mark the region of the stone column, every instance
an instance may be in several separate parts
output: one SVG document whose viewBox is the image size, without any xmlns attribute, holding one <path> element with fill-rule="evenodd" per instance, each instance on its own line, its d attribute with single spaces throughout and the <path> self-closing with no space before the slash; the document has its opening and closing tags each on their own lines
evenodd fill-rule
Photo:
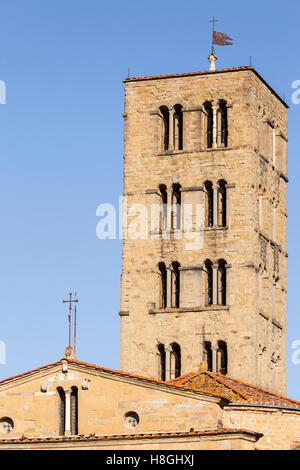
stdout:
<svg viewBox="0 0 300 470">
<path fill-rule="evenodd" d="M 171 307 L 172 303 L 172 272 L 170 268 L 168 268 L 167 271 L 167 307 Z"/>
<path fill-rule="evenodd" d="M 218 188 L 217 186 L 213 186 L 213 226 L 216 227 L 218 226 Z"/>
<path fill-rule="evenodd" d="M 230 273 L 231 264 L 227 264 L 225 265 L 226 273 L 226 291 L 225 295 L 226 301 L 226 305 L 229 306 L 231 305 L 230 297 L 231 295 L 231 287 L 230 283 L 231 279 L 231 271 Z"/>
<path fill-rule="evenodd" d="M 213 305 L 217 305 L 218 303 L 218 267 L 217 265 L 213 265 L 212 269 L 213 271 L 213 277 L 212 296 L 212 303 Z"/>
<path fill-rule="evenodd" d="M 165 379 L 166 381 L 171 379 L 171 347 L 169 346 L 165 346 Z"/>
<path fill-rule="evenodd" d="M 71 434 L 71 390 L 65 390 L 65 434 L 66 436 L 70 436 Z"/>
<path fill-rule="evenodd" d="M 213 342 L 211 346 L 212 352 L 212 372 L 218 372 L 217 368 L 218 368 L 217 360 L 217 356 L 218 348 L 217 342 Z"/>
<path fill-rule="evenodd" d="M 217 114 L 218 106 L 217 104 L 213 104 L 212 106 L 213 116 L 213 131 L 212 146 L 213 148 L 217 148 Z"/>
<path fill-rule="evenodd" d="M 174 115 L 175 111 L 176 110 L 173 109 L 169 110 L 169 145 L 168 149 L 169 151 L 173 151 L 174 149 Z"/>
</svg>

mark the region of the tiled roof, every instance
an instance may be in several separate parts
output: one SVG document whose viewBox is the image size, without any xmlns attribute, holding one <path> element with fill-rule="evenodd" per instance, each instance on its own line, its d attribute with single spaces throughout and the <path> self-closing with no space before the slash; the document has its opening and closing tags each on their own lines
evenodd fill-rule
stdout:
<svg viewBox="0 0 300 470">
<path fill-rule="evenodd" d="M 105 368 L 97 365 L 84 362 L 73 359 L 62 358 L 62 359 L 56 362 L 48 364 L 44 366 L 39 367 L 21 374 L 4 379 L 0 381 L 0 386 L 10 381 L 31 375 L 34 373 L 49 369 L 50 367 L 61 365 L 62 361 L 66 361 L 71 364 L 87 367 L 86 368 L 105 372 L 106 373 L 123 377 L 133 378 L 142 381 L 155 384 L 179 389 L 186 390 L 186 387 L 182 387 L 180 383 L 169 383 L 164 381 L 160 381 L 142 376 L 137 375 L 122 371 Z M 213 391 L 209 392 L 208 390 L 201 390 L 200 388 L 196 391 L 198 392 L 215 397 L 220 399 L 224 399 L 224 396 L 217 393 Z"/>
<path fill-rule="evenodd" d="M 257 404 L 262 405 L 272 405 L 293 408 L 300 408 L 300 402 L 278 394 L 233 378 L 221 374 L 203 370 L 198 371 L 200 372 L 190 373 L 176 379 L 168 381 L 168 383 L 176 384 L 194 390 L 201 388 L 201 390 L 214 391 L 217 393 L 222 395 L 233 403 Z"/>
<path fill-rule="evenodd" d="M 0 444 L 30 443 L 49 442 L 54 442 L 85 441 L 114 440 L 128 439 L 129 440 L 137 439 L 156 438 L 188 437 L 201 436 L 208 436 L 232 434 L 243 434 L 259 438 L 264 434 L 242 429 L 236 429 L 220 428 L 213 430 L 190 431 L 176 432 L 160 432 L 154 433 L 132 434 L 102 435 L 96 435 L 92 434 L 88 435 L 79 435 L 67 437 L 65 436 L 53 437 L 28 437 L 24 436 L 12 439 L 0 439 Z"/>
</svg>

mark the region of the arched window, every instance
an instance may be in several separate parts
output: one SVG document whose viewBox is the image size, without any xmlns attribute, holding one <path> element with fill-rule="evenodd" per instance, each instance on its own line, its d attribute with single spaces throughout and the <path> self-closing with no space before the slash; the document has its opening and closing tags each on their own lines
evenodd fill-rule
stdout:
<svg viewBox="0 0 300 470">
<path fill-rule="evenodd" d="M 213 301 L 213 274 L 212 263 L 210 260 L 206 260 L 205 263 L 206 282 L 205 291 L 206 303 L 205 301 L 206 306 L 208 306 L 212 305 Z"/>
<path fill-rule="evenodd" d="M 159 184 L 159 189 L 161 196 L 162 209 L 161 214 L 161 219 L 160 230 L 162 231 L 166 231 L 167 229 L 167 219 L 168 203 L 167 190 L 166 185 L 162 184 L 160 186 Z"/>
<path fill-rule="evenodd" d="M 207 180 L 204 184 L 206 196 L 206 202 L 205 206 L 206 217 L 205 215 L 206 220 L 206 224 L 209 228 L 213 226 L 213 199 L 213 187 L 212 182 L 208 181 Z"/>
<path fill-rule="evenodd" d="M 222 341 L 218 341 L 218 353 L 217 358 L 218 356 L 217 363 L 217 372 L 222 373 L 220 374 L 226 375 L 227 373 L 227 347 L 226 342 Z"/>
<path fill-rule="evenodd" d="M 213 138 L 213 114 L 212 105 L 210 102 L 206 102 L 204 105 L 205 127 L 204 125 L 204 128 L 206 148 L 212 148 Z"/>
<path fill-rule="evenodd" d="M 58 419 L 59 425 L 58 427 L 59 431 L 59 435 L 62 436 L 65 434 L 65 408 L 66 404 L 65 399 L 65 393 L 62 387 L 57 387 L 58 405 Z"/>
<path fill-rule="evenodd" d="M 181 351 L 180 346 L 176 343 L 172 343 L 171 346 L 172 349 L 170 359 L 171 362 L 170 367 L 170 378 L 172 379 L 180 376 L 181 374 Z"/>
<path fill-rule="evenodd" d="M 204 346 L 205 361 L 207 366 L 207 370 L 210 371 L 212 371 L 212 353 L 211 342 L 205 341 Z"/>
<path fill-rule="evenodd" d="M 177 150 L 182 150 L 183 148 L 183 117 L 182 106 L 178 104 L 174 106 L 175 113 L 174 114 L 174 149 Z"/>
<path fill-rule="evenodd" d="M 176 183 L 174 185 L 173 183 L 172 200 L 172 226 L 173 230 L 176 230 L 180 229 L 181 225 L 181 197 L 180 184 Z"/>
<path fill-rule="evenodd" d="M 217 146 L 220 147 L 227 147 L 228 134 L 227 115 L 227 108 L 226 103 L 224 100 L 220 100 L 219 103 L 219 107 L 217 113 Z"/>
<path fill-rule="evenodd" d="M 165 264 L 166 263 L 160 262 L 158 266 L 159 268 L 161 280 L 160 285 L 160 307 L 162 308 L 166 308 L 167 304 L 167 272 Z"/>
<path fill-rule="evenodd" d="M 163 151 L 164 149 L 165 151 L 169 149 L 169 109 L 165 106 L 161 106 L 160 109 L 160 113 L 162 120 L 163 124 L 162 133 Z"/>
<path fill-rule="evenodd" d="M 71 418 L 71 435 L 77 435 L 78 433 L 78 389 L 76 386 L 72 386 L 71 389 L 70 403 L 71 409 L 71 414 L 70 412 Z"/>
<path fill-rule="evenodd" d="M 218 304 L 221 305 L 226 305 L 226 261 L 224 260 L 219 260 L 218 263 Z"/>
<path fill-rule="evenodd" d="M 227 203 L 226 198 L 226 181 L 222 180 L 220 180 L 218 184 L 218 226 L 223 227 L 227 226 L 226 225 L 226 214 L 227 206 L 226 208 Z"/>
<path fill-rule="evenodd" d="M 172 282 L 171 286 L 172 292 L 172 307 L 177 308 L 179 308 L 180 304 L 180 273 L 179 269 L 180 265 L 178 262 L 173 262 L 172 265 L 171 282 Z"/>
<path fill-rule="evenodd" d="M 166 380 L 166 358 L 165 349 L 164 345 L 160 343 L 157 347 L 158 348 L 159 356 L 159 380 L 164 381 Z"/>
</svg>

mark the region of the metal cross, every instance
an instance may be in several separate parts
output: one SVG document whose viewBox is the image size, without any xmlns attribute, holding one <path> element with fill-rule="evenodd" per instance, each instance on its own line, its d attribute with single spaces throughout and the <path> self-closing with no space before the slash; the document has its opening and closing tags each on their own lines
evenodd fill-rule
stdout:
<svg viewBox="0 0 300 470">
<path fill-rule="evenodd" d="M 72 307 L 72 303 L 75 303 L 75 314 L 74 333 L 74 351 L 75 353 L 76 341 L 76 305 L 78 302 L 77 296 L 75 291 L 75 299 L 72 299 L 72 293 L 69 293 L 69 300 L 64 300 L 61 302 L 65 303 L 69 303 L 69 312 L 68 316 L 69 330 L 69 347 L 71 347 L 71 321 Z"/>
<path fill-rule="evenodd" d="M 214 54 L 213 36 L 215 28 L 215 23 L 219 21 L 220 20 L 216 19 L 215 18 L 213 15 L 213 19 L 208 22 L 212 23 L 212 52 L 211 50 L 212 54 Z"/>
</svg>

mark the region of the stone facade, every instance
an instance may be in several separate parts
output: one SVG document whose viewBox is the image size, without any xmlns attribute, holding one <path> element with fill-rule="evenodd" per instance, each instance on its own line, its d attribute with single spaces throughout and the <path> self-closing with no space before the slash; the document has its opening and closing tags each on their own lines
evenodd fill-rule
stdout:
<svg viewBox="0 0 300 470">
<path fill-rule="evenodd" d="M 205 341 L 211 344 L 213 367 L 217 367 L 219 341 L 226 343 L 227 369 L 229 375 L 281 393 L 285 392 L 286 353 L 285 348 L 286 326 L 286 177 L 287 106 L 251 67 L 199 73 L 125 79 L 124 139 L 125 143 L 124 194 L 127 200 L 127 221 L 128 227 L 139 209 L 131 211 L 134 204 L 144 204 L 150 222 L 147 231 L 141 231 L 140 238 L 127 231 L 123 247 L 123 267 L 121 281 L 121 369 L 157 379 L 161 378 L 161 355 L 159 348 L 165 347 L 165 373 L 170 379 L 172 344 L 180 348 L 180 374 L 198 370 L 200 363 L 206 360 Z M 198 244 L 190 243 L 185 234 L 179 239 L 171 207 L 174 200 L 174 185 L 180 188 L 182 226 L 188 205 L 192 207 L 194 217 L 190 231 L 194 231 L 196 210 L 199 206 L 203 224 Z M 219 260 L 224 261 L 226 273 L 226 302 L 220 301 L 218 291 Z M 179 266 L 180 302 L 174 301 L 172 278 L 174 274 L 174 263 Z M 207 260 L 211 261 L 215 293 L 207 301 Z M 226 189 L 225 220 L 220 220 L 219 189 L 220 181 Z M 163 263 L 166 269 L 167 300 L 162 301 L 162 276 L 159 263 Z M 226 113 L 227 136 L 223 138 L 219 112 L 222 106 Z M 213 213 L 208 224 L 209 187 L 206 182 L 211 182 Z M 162 205 L 166 201 L 166 213 L 151 212 L 153 207 Z M 208 135 L 208 119 L 214 122 Z M 177 115 L 182 120 L 178 126 Z M 211 105 L 211 118 L 208 110 Z"/>
</svg>

